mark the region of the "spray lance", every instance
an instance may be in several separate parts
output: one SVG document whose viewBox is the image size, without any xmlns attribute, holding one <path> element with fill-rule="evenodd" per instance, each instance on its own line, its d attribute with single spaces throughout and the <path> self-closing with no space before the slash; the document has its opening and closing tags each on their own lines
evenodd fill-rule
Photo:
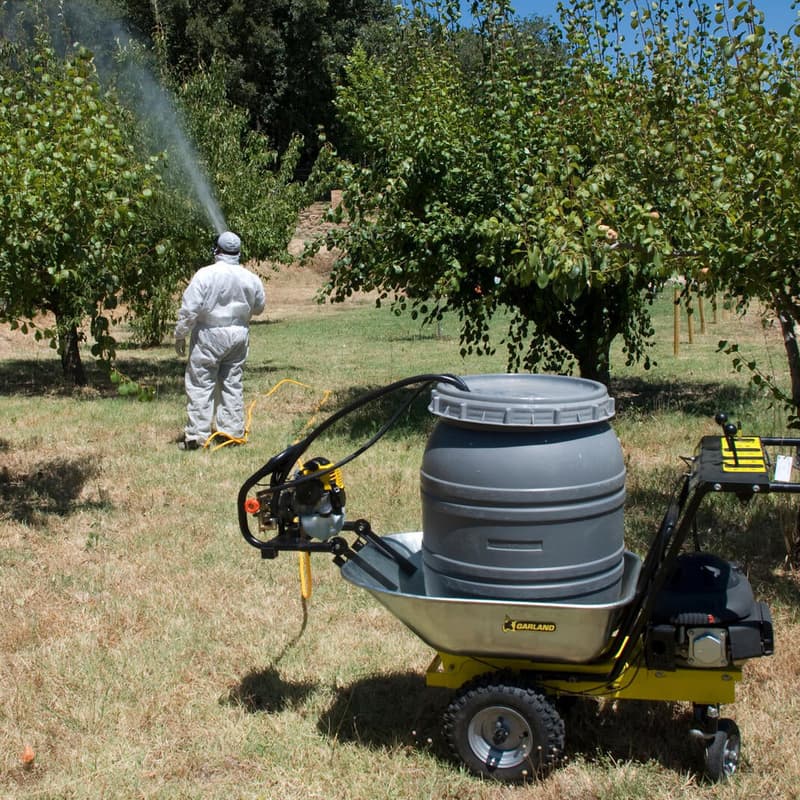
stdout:
<svg viewBox="0 0 800 800">
<path fill-rule="evenodd" d="M 240 530 L 245 540 L 260 551 L 262 558 L 273 559 L 282 551 L 292 551 L 304 554 L 323 552 L 332 554 L 337 565 L 354 556 L 368 541 L 399 563 L 401 569 L 409 574 L 417 568 L 377 536 L 366 520 L 346 521 L 346 497 L 342 468 L 378 442 L 393 426 L 423 391 L 432 383 L 450 383 L 465 391 L 470 390 L 459 377 L 449 374 L 422 374 L 400 380 L 373 391 L 348 404 L 325 420 L 302 439 L 275 455 L 245 481 L 239 492 L 237 505 Z M 336 463 L 320 456 L 304 460 L 304 455 L 319 436 L 344 417 L 377 400 L 409 386 L 419 386 L 375 434 L 356 450 Z M 310 568 L 306 559 L 300 561 L 301 588 L 304 598 L 310 595 Z M 355 533 L 353 545 L 340 535 L 343 531 Z M 251 517 L 257 521 L 257 535 L 251 529 Z"/>
</svg>

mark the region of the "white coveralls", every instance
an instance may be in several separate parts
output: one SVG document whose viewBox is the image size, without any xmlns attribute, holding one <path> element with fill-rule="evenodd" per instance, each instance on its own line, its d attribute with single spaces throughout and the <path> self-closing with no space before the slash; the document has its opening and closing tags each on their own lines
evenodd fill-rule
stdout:
<svg viewBox="0 0 800 800">
<path fill-rule="evenodd" d="M 239 256 L 218 253 L 214 264 L 199 269 L 184 292 L 175 330 L 175 339 L 183 339 L 191 333 L 185 377 L 188 421 L 185 430 L 185 442 L 195 441 L 201 447 L 211 435 L 216 409 L 216 430 L 240 439 L 244 433 L 243 370 L 249 347 L 249 324 L 251 316 L 259 314 L 265 309 L 265 294 L 261 279 L 238 263 Z"/>
</svg>

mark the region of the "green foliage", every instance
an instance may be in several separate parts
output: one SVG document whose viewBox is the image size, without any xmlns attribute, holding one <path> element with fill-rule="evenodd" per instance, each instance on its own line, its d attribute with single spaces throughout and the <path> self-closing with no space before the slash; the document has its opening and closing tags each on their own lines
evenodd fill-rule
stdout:
<svg viewBox="0 0 800 800">
<path fill-rule="evenodd" d="M 728 292 L 742 309 L 757 298 L 773 309 L 774 317 L 783 330 L 791 387 L 788 396 L 783 390 L 783 380 L 765 376 L 760 369 L 752 370 L 754 379 L 767 381 L 775 397 L 794 412 L 795 423 L 800 405 L 800 359 L 795 328 L 800 318 L 800 272 L 797 267 L 800 248 L 800 158 L 796 144 L 796 132 L 800 123 L 800 51 L 796 40 L 766 33 L 761 13 L 748 7 L 735 16 L 730 36 L 720 39 L 717 65 L 718 83 L 716 140 L 718 144 L 713 170 L 715 194 L 708 206 L 716 218 L 708 244 L 711 284 Z"/>
<path fill-rule="evenodd" d="M 304 186 L 293 178 L 301 154 L 302 142 L 297 136 L 290 141 L 282 155 L 270 147 L 266 136 L 249 128 L 247 112 L 225 100 L 225 68 L 222 60 L 215 60 L 209 68 L 196 71 L 177 88 L 177 97 L 187 124 L 188 132 L 201 154 L 230 228 L 241 235 L 246 257 L 260 259 L 279 259 L 285 255 L 286 247 L 295 227 L 299 211 L 310 199 Z"/>
<path fill-rule="evenodd" d="M 612 77 L 606 65 L 577 49 L 568 61 L 560 48 L 543 48 L 541 39 L 518 36 L 506 3 L 487 3 L 477 7 L 484 66 L 476 75 L 463 73 L 459 31 L 452 21 L 458 8 L 443 5 L 435 16 L 416 6 L 407 22 L 406 46 L 389 59 L 356 51 L 349 63 L 348 79 L 337 97 L 341 116 L 364 155 L 364 165 L 350 165 L 342 171 L 350 227 L 332 232 L 329 241 L 347 252 L 333 271 L 329 291 L 338 300 L 358 289 L 373 289 L 430 322 L 450 308 L 461 316 L 464 351 L 489 351 L 488 322 L 499 309 L 512 312 L 507 341 L 511 366 L 558 368 L 574 357 L 583 375 L 608 378 L 610 341 L 622 334 L 630 360 L 642 358 L 650 330 L 647 306 L 651 294 L 669 274 L 662 258 L 672 249 L 660 223 L 656 180 L 663 181 L 664 156 L 650 147 L 650 130 L 663 113 L 642 75 L 629 70 Z"/>
<path fill-rule="evenodd" d="M 112 368 L 109 373 L 109 378 L 112 385 L 116 386 L 118 394 L 123 397 L 134 397 L 141 402 L 149 402 L 155 399 L 156 395 L 155 387 L 136 381 L 115 368 Z"/>
<path fill-rule="evenodd" d="M 683 275 L 694 291 L 721 292 L 743 312 L 754 298 L 769 304 L 784 335 L 792 387 L 788 395 L 777 380 L 757 368 L 753 379 L 768 383 L 774 396 L 800 408 L 800 353 L 795 332 L 800 310 L 797 258 L 800 232 L 800 165 L 795 140 L 800 121 L 800 50 L 795 39 L 765 32 L 762 14 L 750 3 L 725 0 L 713 8 L 698 0 L 645 5 L 603 0 L 572 0 L 561 5 L 562 43 L 542 35 L 538 49 L 517 33 L 503 0 L 473 5 L 478 25 L 468 38 L 458 26 L 458 7 L 447 3 L 415 6 L 406 22 L 403 47 L 389 53 L 357 51 L 350 60 L 347 81 L 338 92 L 339 111 L 363 159 L 342 170 L 350 229 L 331 233 L 329 241 L 347 252 L 332 274 L 329 292 L 337 300 L 360 288 L 372 289 L 431 321 L 447 308 L 461 315 L 464 349 L 490 350 L 487 320 L 500 309 L 512 312 L 507 339 L 511 367 L 564 369 L 573 358 L 583 375 L 606 378 L 611 340 L 621 336 L 628 362 L 648 359 L 650 297 L 671 274 Z"/>
<path fill-rule="evenodd" d="M 89 320 L 95 356 L 112 357 L 115 345 L 109 331 L 120 289 L 142 286 L 137 260 L 140 248 L 136 236 L 144 209 L 153 197 L 158 182 L 153 163 L 139 159 L 128 141 L 118 107 L 101 92 L 89 52 L 80 50 L 64 61 L 58 58 L 41 32 L 34 48 L 0 41 L 0 152 L 4 166 L 0 174 L 0 318 L 27 331 L 41 311 L 53 313 L 54 326 L 36 328 L 37 337 L 49 339 L 61 354 L 65 375 L 79 384 L 85 381 L 78 348 L 83 321 Z"/>
<path fill-rule="evenodd" d="M 174 319 L 176 294 L 195 269 L 209 261 L 213 238 L 223 223 L 242 234 L 245 258 L 278 259 L 284 254 L 300 209 L 308 201 L 304 187 L 292 181 L 302 146 L 294 140 L 281 158 L 268 147 L 267 136 L 250 131 L 247 112 L 227 102 L 224 72 L 220 63 L 162 87 L 147 67 L 149 55 L 140 44 L 121 36 L 115 50 L 100 40 L 113 26 L 98 13 L 90 20 L 70 7 L 62 16 L 49 0 L 42 0 L 12 16 L 6 8 L 0 9 L 18 45 L 2 42 L 3 117 L 0 121 L 0 145 L 9 166 L 2 178 L 4 248 L 0 257 L 1 316 L 28 331 L 38 311 L 53 312 L 56 325 L 34 331 L 37 336 L 50 338 L 62 354 L 66 374 L 79 384 L 85 381 L 79 350 L 87 322 L 95 356 L 112 360 L 115 346 L 112 327 L 124 308 L 138 342 L 157 345 L 171 329 Z M 98 74 L 92 54 L 70 43 L 83 35 L 99 44 L 103 75 Z M 208 208 L 216 206 L 214 185 L 226 214 L 216 210 L 211 228 Z M 100 76 L 115 92 L 101 89 Z"/>
<path fill-rule="evenodd" d="M 675 253 L 686 256 L 675 265 L 701 291 L 726 294 L 726 304 L 744 312 L 754 299 L 766 304 L 783 333 L 791 385 L 788 393 L 781 376 L 769 375 L 756 362 L 743 359 L 735 344 L 721 343 L 720 350 L 731 356 L 733 369 L 749 371 L 756 386 L 768 388 L 775 401 L 785 406 L 796 425 L 800 398 L 800 355 L 795 330 L 800 317 L 800 273 L 796 267 L 800 243 L 800 163 L 795 134 L 800 124 L 800 49 L 796 38 L 765 31 L 763 14 L 754 4 L 725 0 L 711 9 L 703 2 L 667 3 L 631 15 L 639 44 L 631 58 L 622 57 L 592 23 L 591 10 L 601 6 L 592 2 L 573 3 L 586 13 L 573 16 L 596 53 L 618 64 L 637 64 L 642 74 L 652 75 L 652 92 L 669 109 L 654 132 L 651 146 L 672 155 L 674 164 L 663 177 L 657 205 Z M 603 4 L 601 16 L 608 31 L 620 29 L 622 4 Z"/>
</svg>

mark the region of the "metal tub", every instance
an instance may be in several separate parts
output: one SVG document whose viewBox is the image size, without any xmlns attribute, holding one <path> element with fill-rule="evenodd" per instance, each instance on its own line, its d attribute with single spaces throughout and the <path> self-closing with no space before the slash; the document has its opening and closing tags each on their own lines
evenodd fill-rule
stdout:
<svg viewBox="0 0 800 800">
<path fill-rule="evenodd" d="M 416 568 L 409 574 L 402 570 L 399 563 L 371 542 L 340 567 L 345 579 L 369 592 L 412 631 L 435 650 L 456 655 L 517 658 L 575 663 L 585 663 L 598 658 L 606 649 L 621 611 L 633 598 L 641 566 L 640 558 L 627 550 L 624 556 L 624 569 L 619 600 L 599 604 L 551 603 L 427 596 L 422 566 L 422 532 L 410 532 L 385 535 L 380 541 L 406 558 Z"/>
</svg>

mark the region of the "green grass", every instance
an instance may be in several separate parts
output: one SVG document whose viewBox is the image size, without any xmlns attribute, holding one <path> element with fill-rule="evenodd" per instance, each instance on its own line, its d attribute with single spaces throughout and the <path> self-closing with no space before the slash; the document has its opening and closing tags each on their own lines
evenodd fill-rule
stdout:
<svg viewBox="0 0 800 800">
<path fill-rule="evenodd" d="M 441 334 L 360 302 L 332 310 L 309 304 L 254 324 L 246 381 L 247 400 L 254 402 L 249 444 L 239 449 L 183 454 L 173 444 L 183 424 L 182 366 L 168 348 L 122 350 L 119 368 L 158 391 L 152 404 L 120 398 L 94 374 L 94 388 L 75 394 L 60 391 L 52 352 L 30 348 L 0 361 L 0 410 L 6 423 L 0 435 L 0 608 L 0 796 L 11 798 L 364 798 L 458 798 L 462 800 L 799 797 L 800 764 L 792 738 L 800 717 L 795 654 L 800 640 L 798 580 L 783 564 L 783 529 L 792 523 L 791 505 L 767 500 L 744 507 L 726 503 L 702 520 L 716 549 L 744 561 L 754 584 L 775 610 L 778 651 L 774 657 L 750 662 L 733 713 L 743 731 L 745 764 L 730 786 L 703 785 L 685 738 L 687 707 L 662 704 L 580 704 L 567 715 L 567 762 L 546 780 L 517 789 L 474 779 L 448 759 L 438 725 L 447 694 L 424 687 L 424 676 L 432 651 L 364 593 L 342 580 L 327 557 L 314 558 L 314 593 L 306 608 L 300 600 L 295 556 L 262 561 L 237 532 L 235 501 L 240 483 L 303 430 L 358 394 L 420 372 L 504 372 L 506 354 L 461 360 L 455 320 L 444 320 Z M 612 389 L 619 411 L 615 425 L 629 465 L 626 533 L 630 546 L 643 550 L 661 515 L 670 488 L 700 435 L 715 432 L 714 411 L 725 409 L 750 433 L 781 433 L 782 417 L 715 351 L 718 339 L 742 338 L 752 356 L 782 369 L 781 341 L 756 322 L 723 317 L 673 356 L 671 303 L 664 299 L 656 309 L 658 367 L 647 374 L 616 356 Z M 394 432 L 345 469 L 349 516 L 368 518 L 378 532 L 419 529 L 418 468 L 431 421 L 422 398 Z M 319 453 L 335 459 L 352 451 L 390 412 L 388 401 L 346 420 L 319 441 Z M 37 753 L 32 769 L 25 769 L 19 758 L 26 743 Z M 285 377 L 306 385 L 285 384 L 270 392 Z"/>
</svg>

